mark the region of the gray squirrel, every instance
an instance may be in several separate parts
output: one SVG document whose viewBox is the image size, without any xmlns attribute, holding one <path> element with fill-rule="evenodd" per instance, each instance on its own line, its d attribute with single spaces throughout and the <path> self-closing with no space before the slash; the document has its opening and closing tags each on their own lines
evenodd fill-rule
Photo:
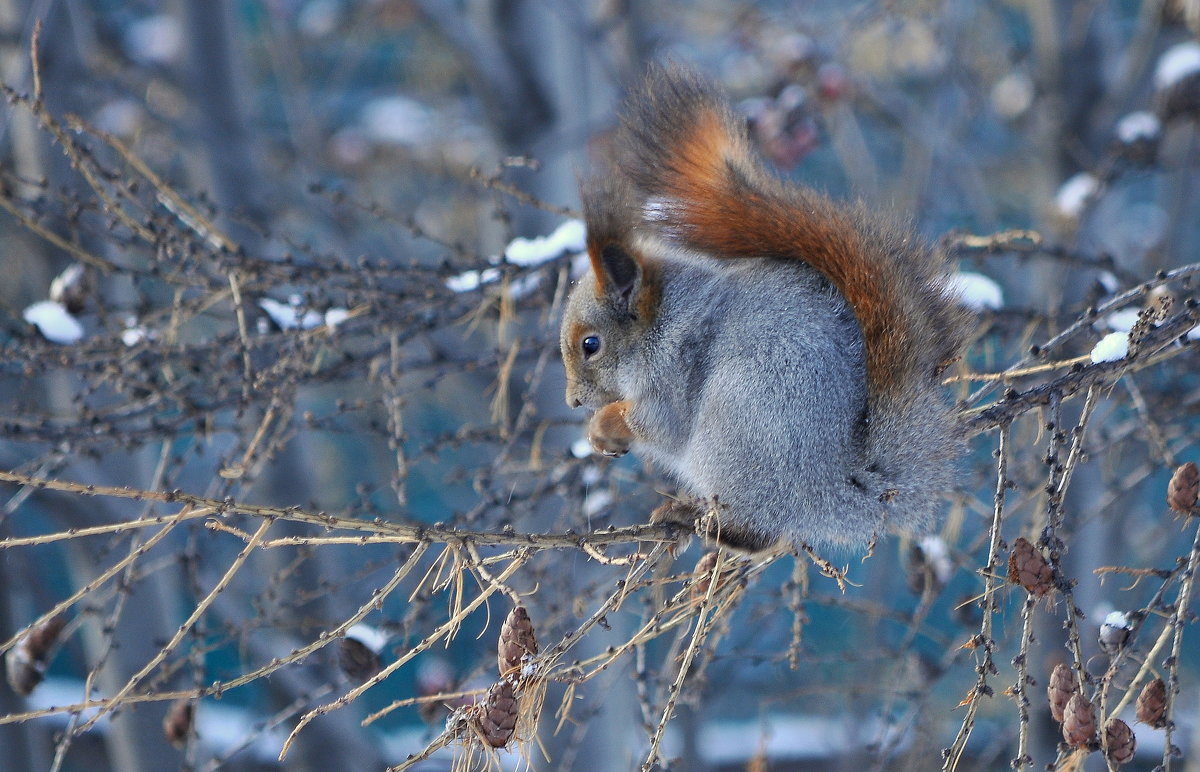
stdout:
<svg viewBox="0 0 1200 772">
<path fill-rule="evenodd" d="M 560 338 L 567 378 L 566 403 L 590 409 L 589 438 L 595 451 L 614 456 L 632 450 L 674 478 L 682 491 L 653 512 L 651 521 L 700 525 L 702 533 L 731 548 L 755 553 L 781 542 L 861 545 L 888 531 L 915 532 L 930 527 L 940 495 L 950 488 L 962 442 L 940 382 L 943 370 L 958 357 L 966 336 L 968 312 L 944 289 L 945 262 L 904 227 L 859 205 L 840 205 L 811 190 L 781 181 L 765 169 L 752 147 L 745 125 L 713 85 L 679 65 L 655 65 L 626 101 L 619 128 L 601 170 L 581 185 L 591 271 L 574 286 L 567 303 Z"/>
</svg>

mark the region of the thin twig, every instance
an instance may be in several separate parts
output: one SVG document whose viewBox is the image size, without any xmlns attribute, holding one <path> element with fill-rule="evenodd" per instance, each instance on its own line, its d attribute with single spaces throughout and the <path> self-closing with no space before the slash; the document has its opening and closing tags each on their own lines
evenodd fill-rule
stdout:
<svg viewBox="0 0 1200 772">
<path fill-rule="evenodd" d="M 496 578 L 496 584 L 486 588 L 475 598 L 463 606 L 448 620 L 430 632 L 423 640 L 371 678 L 332 702 L 320 706 L 311 710 L 303 716 L 285 741 L 278 758 L 284 760 L 294 740 L 307 724 L 318 717 L 348 705 L 373 686 L 381 682 L 418 654 L 460 626 L 463 619 L 487 600 L 495 590 L 529 560 L 532 553 L 523 550 Z"/>
<path fill-rule="evenodd" d="M 1190 621 L 1190 598 L 1197 568 L 1200 564 L 1200 527 L 1198 525 L 1187 562 L 1187 567 L 1182 576 L 1180 589 L 1174 612 L 1167 627 L 1173 631 L 1171 656 L 1165 664 L 1168 675 L 1166 692 L 1165 731 L 1163 761 L 1164 772 L 1169 772 L 1177 750 L 1172 740 L 1175 727 L 1173 718 L 1176 698 L 1180 690 L 1179 681 L 1179 667 L 1185 625 Z"/>
<path fill-rule="evenodd" d="M 448 543 L 467 540 L 480 545 L 504 545 L 537 549 L 577 549 L 581 541 L 595 545 L 630 544 L 642 541 L 661 543 L 675 543 L 679 537 L 677 527 L 670 525 L 644 525 L 602 529 L 583 535 L 570 533 L 562 534 L 515 532 L 486 532 L 434 526 L 411 526 L 379 520 L 367 521 L 311 512 L 295 507 L 275 507 L 242 503 L 231 499 L 218 499 L 194 495 L 177 490 L 166 492 L 43 479 L 8 471 L 0 471 L 0 481 L 46 489 L 80 494 L 169 503 L 183 503 L 206 508 L 208 513 L 236 513 L 309 524 L 320 528 L 349 530 L 371 535 L 370 543 L 417 543 L 425 541 Z M 130 522 L 130 527 L 153 525 L 153 520 Z M 8 538 L 0 539 L 0 548 L 4 548 L 8 542 Z M 68 533 L 60 538 L 71 538 Z"/>
<path fill-rule="evenodd" d="M 182 640 L 215 600 L 227 587 L 263 538 L 274 521 L 268 518 L 263 520 L 252 538 L 233 560 L 221 578 L 209 593 L 193 608 L 192 612 L 168 642 L 135 674 L 129 679 L 125 685 L 102 706 L 81 726 L 77 729 L 77 734 L 89 730 L 102 717 L 122 703 L 125 696 L 137 686 L 143 679 L 176 650 Z"/>
<path fill-rule="evenodd" d="M 950 748 L 943 751 L 943 771 L 948 772 L 956 770 L 973 729 L 980 699 L 984 696 L 990 696 L 993 691 L 987 682 L 988 676 L 998 672 L 991 658 L 995 646 L 993 635 L 993 615 L 998 610 L 995 595 L 997 590 L 1001 533 L 1008 482 L 1007 472 L 1008 460 L 1009 427 L 1004 425 L 1000 427 L 997 455 L 997 480 L 994 498 L 994 509 L 989 533 L 990 539 L 987 564 L 980 572 L 984 576 L 983 615 L 980 632 L 973 648 L 983 657 L 981 662 L 977 656 L 976 671 L 979 679 L 966 700 L 966 712 L 957 735 Z"/>
</svg>

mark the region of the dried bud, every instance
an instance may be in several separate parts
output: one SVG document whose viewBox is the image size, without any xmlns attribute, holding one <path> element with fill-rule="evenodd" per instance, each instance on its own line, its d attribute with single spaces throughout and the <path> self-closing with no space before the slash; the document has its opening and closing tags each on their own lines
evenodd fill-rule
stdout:
<svg viewBox="0 0 1200 772">
<path fill-rule="evenodd" d="M 1196 65 L 1200 57 L 1200 42 L 1190 40 L 1175 45 L 1163 52 L 1156 63 L 1153 80 L 1155 91 L 1156 110 L 1165 122 L 1178 117 L 1193 117 L 1200 109 L 1200 66 Z"/>
<path fill-rule="evenodd" d="M 1076 692 L 1068 702 L 1064 712 L 1062 730 L 1064 739 L 1069 746 L 1079 749 L 1086 749 L 1094 743 L 1097 730 L 1095 712 L 1091 702 L 1080 692 Z"/>
<path fill-rule="evenodd" d="M 1062 722 L 1064 718 L 1066 706 L 1078 689 L 1077 677 L 1073 668 L 1060 662 L 1053 669 L 1047 689 L 1047 693 L 1051 715 L 1055 721 Z"/>
<path fill-rule="evenodd" d="M 1131 622 L 1125 613 L 1118 611 L 1109 613 L 1100 627 L 1098 641 L 1101 648 L 1108 656 L 1112 657 L 1119 653 L 1128 641 L 1132 628 Z"/>
<path fill-rule="evenodd" d="M 1133 759 L 1136 748 L 1136 739 L 1131 729 L 1126 722 L 1118 718 L 1110 718 L 1105 724 L 1104 728 L 1105 734 L 1105 752 L 1108 759 L 1118 765 L 1127 763 Z"/>
<path fill-rule="evenodd" d="M 493 684 L 488 692 L 477 719 L 478 728 L 488 744 L 495 748 L 501 748 L 508 744 L 514 732 L 517 719 L 517 703 L 514 695 L 512 683 L 506 679 Z"/>
<path fill-rule="evenodd" d="M 714 550 L 706 553 L 698 560 L 693 570 L 693 581 L 690 592 L 691 601 L 699 602 L 707 593 L 712 580 L 713 569 L 717 564 L 718 552 Z"/>
<path fill-rule="evenodd" d="M 503 623 L 498 640 L 498 666 L 500 677 L 504 678 L 510 675 L 521 671 L 523 661 L 526 656 L 532 656 L 539 651 L 531 620 L 525 607 L 518 605 L 511 610 Z"/>
<path fill-rule="evenodd" d="M 1159 91 L 1155 97 L 1156 109 L 1165 121 L 1169 122 L 1181 117 L 1192 116 L 1200 112 L 1200 70 L 1182 78 Z"/>
<path fill-rule="evenodd" d="M 1152 112 L 1142 110 L 1130 113 L 1122 117 L 1115 125 L 1116 144 L 1113 150 L 1125 159 L 1138 164 L 1146 164 L 1153 163 L 1157 156 L 1162 133 L 1162 124 L 1159 118 Z"/>
<path fill-rule="evenodd" d="M 427 654 L 421 658 L 416 670 L 416 692 L 423 697 L 428 697 L 454 691 L 456 687 L 455 675 L 449 662 L 441 657 Z M 465 698 L 460 697 L 456 700 L 442 700 L 419 702 L 418 712 L 423 720 L 431 724 L 443 722 L 449 712 L 472 703 Z"/>
<path fill-rule="evenodd" d="M 66 616 L 59 614 L 28 630 L 8 652 L 6 656 L 7 679 L 14 692 L 23 696 L 29 695 L 43 679 L 49 655 L 66 623 Z"/>
<path fill-rule="evenodd" d="M 939 590 L 947 584 L 953 575 L 953 565 L 946 542 L 939 536 L 929 535 L 913 543 L 910 548 L 906 568 L 909 589 L 915 594 L 922 594 L 927 587 L 935 591 Z"/>
<path fill-rule="evenodd" d="M 176 747 L 181 747 L 185 745 L 188 737 L 192 730 L 194 718 L 194 703 L 192 699 L 182 698 L 174 701 L 168 711 L 163 721 L 163 730 L 165 738 Z"/>
<path fill-rule="evenodd" d="M 1039 597 L 1046 595 L 1053 586 L 1053 572 L 1046 560 L 1038 549 L 1024 537 L 1018 537 L 1014 542 L 1008 565 L 1008 582 L 1021 585 L 1032 595 Z"/>
<path fill-rule="evenodd" d="M 1156 678 L 1145 684 L 1136 701 L 1136 713 L 1138 720 L 1155 729 L 1163 728 L 1166 724 L 1166 689 L 1164 681 L 1160 678 Z"/>
<path fill-rule="evenodd" d="M 358 682 L 365 682 L 379 672 L 381 668 L 381 661 L 379 655 L 357 638 L 345 637 L 338 641 L 338 664 L 342 672 L 351 679 Z"/>
<path fill-rule="evenodd" d="M 84 309 L 86 301 L 93 289 L 91 276 L 83 264 L 73 263 L 52 280 L 49 291 L 49 299 L 62 305 L 72 314 L 78 314 Z"/>
<path fill-rule="evenodd" d="M 1167 502 L 1171 509 L 1180 513 L 1187 514 L 1195 508 L 1200 490 L 1200 470 L 1194 462 L 1187 462 L 1177 468 L 1168 485 Z"/>
<path fill-rule="evenodd" d="M 951 612 L 956 623 L 966 628 L 978 627 L 982 619 L 983 615 L 979 597 L 974 593 L 969 593 L 959 597 Z"/>
<path fill-rule="evenodd" d="M 345 637 L 338 642 L 338 664 L 343 673 L 353 680 L 363 682 L 377 674 L 381 668 L 381 654 L 388 640 L 388 635 L 379 629 L 360 622 L 351 626 L 345 633 Z"/>
<path fill-rule="evenodd" d="M 1137 320 L 1128 332 L 1129 350 L 1130 354 L 1137 353 L 1143 342 L 1156 326 L 1166 319 L 1174 303 L 1174 298 L 1169 294 L 1161 294 L 1139 311 Z"/>
</svg>

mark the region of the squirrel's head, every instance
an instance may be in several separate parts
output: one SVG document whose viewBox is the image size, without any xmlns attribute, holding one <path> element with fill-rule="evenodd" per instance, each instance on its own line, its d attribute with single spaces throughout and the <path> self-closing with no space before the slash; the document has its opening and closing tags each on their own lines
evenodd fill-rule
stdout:
<svg viewBox="0 0 1200 772">
<path fill-rule="evenodd" d="M 560 343 L 567 377 L 566 400 L 569 406 L 595 409 L 627 397 L 621 386 L 622 364 L 627 365 L 645 343 L 645 334 L 657 311 L 658 288 L 655 273 L 633 249 L 619 242 L 594 243 L 589 232 L 588 248 L 593 269 L 579 281 L 568 299 L 560 335 Z"/>
<path fill-rule="evenodd" d="M 594 410 L 629 396 L 622 387 L 622 378 L 645 342 L 645 333 L 656 317 L 659 294 L 658 272 L 652 261 L 646 260 L 636 235 L 641 217 L 628 182 L 612 172 L 599 174 L 583 184 L 581 190 L 591 271 L 578 282 L 568 299 L 561 330 L 560 343 L 567 376 L 566 401 L 572 407 L 587 407 Z"/>
</svg>

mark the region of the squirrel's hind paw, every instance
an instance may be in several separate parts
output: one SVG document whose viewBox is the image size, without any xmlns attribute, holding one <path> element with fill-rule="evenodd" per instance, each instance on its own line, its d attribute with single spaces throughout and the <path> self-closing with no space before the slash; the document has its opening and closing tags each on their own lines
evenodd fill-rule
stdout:
<svg viewBox="0 0 1200 772">
<path fill-rule="evenodd" d="M 670 499 L 651 512 L 650 520 L 652 524 L 674 523 L 688 527 L 708 541 L 714 541 L 723 547 L 736 552 L 751 554 L 765 551 L 779 542 L 780 535 L 756 530 L 747 526 L 737 526 L 719 522 L 719 506 L 709 507 L 699 502 Z"/>
<path fill-rule="evenodd" d="M 697 520 L 705 514 L 704 508 L 693 502 L 683 501 L 676 499 L 669 499 L 650 513 L 650 524 L 675 524 L 685 526 L 689 528 L 695 528 Z"/>
<path fill-rule="evenodd" d="M 744 527 L 735 527 L 714 523 L 709 525 L 703 532 L 704 537 L 714 540 L 721 546 L 729 550 L 745 554 L 754 554 L 763 552 L 775 546 L 781 540 L 779 535 L 755 530 Z"/>
</svg>

